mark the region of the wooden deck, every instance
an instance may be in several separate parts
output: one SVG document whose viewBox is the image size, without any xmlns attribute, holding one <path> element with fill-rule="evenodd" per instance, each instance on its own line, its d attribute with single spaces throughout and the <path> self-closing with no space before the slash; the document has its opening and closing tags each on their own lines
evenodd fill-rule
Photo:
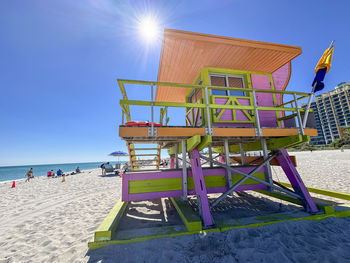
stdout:
<svg viewBox="0 0 350 263">
<path fill-rule="evenodd" d="M 148 127 L 130 126 L 119 126 L 119 136 L 124 140 L 130 143 L 163 143 L 165 148 L 170 147 L 175 143 L 182 139 L 188 139 L 195 135 L 206 136 L 206 131 L 204 127 L 191 127 L 177 126 L 157 127 L 156 136 L 148 136 Z M 225 138 L 229 140 L 230 144 L 254 142 L 261 138 L 257 137 L 255 128 L 213 128 L 213 138 L 212 136 L 213 146 L 221 146 Z M 262 133 L 264 138 L 275 138 L 291 136 L 300 134 L 298 128 L 262 128 Z M 304 129 L 305 135 L 313 136 L 317 136 L 317 129 Z"/>
</svg>

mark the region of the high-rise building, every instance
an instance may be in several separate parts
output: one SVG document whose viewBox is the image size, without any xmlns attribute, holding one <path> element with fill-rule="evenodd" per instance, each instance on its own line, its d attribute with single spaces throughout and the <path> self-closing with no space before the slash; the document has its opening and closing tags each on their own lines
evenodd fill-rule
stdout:
<svg viewBox="0 0 350 263">
<path fill-rule="evenodd" d="M 316 125 L 318 136 L 312 137 L 310 143 L 316 145 L 322 145 L 329 144 L 335 140 L 340 138 L 340 133 L 341 127 L 345 127 L 350 126 L 350 82 L 342 82 L 336 87 L 334 91 L 327 92 L 316 96 L 315 100 L 311 104 L 315 117 Z M 306 108 L 306 104 L 302 104 L 302 108 Z"/>
</svg>

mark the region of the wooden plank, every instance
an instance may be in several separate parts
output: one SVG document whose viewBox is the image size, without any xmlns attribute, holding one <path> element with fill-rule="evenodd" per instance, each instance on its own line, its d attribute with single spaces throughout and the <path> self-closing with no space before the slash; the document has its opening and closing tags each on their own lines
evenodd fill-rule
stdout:
<svg viewBox="0 0 350 263">
<path fill-rule="evenodd" d="M 302 136 L 303 135 L 293 135 L 295 136 L 291 136 L 276 138 L 266 139 L 267 147 L 270 150 L 274 149 L 278 149 L 292 147 L 301 143 L 310 141 L 310 136 L 306 135 Z M 262 149 L 261 143 L 260 140 L 257 141 L 249 143 L 245 143 L 243 146 L 245 151 L 257 151 Z M 239 144 L 235 145 L 230 145 L 229 148 L 230 152 L 240 152 L 240 148 Z M 224 147 L 214 147 L 213 150 L 218 153 L 224 153 Z"/>
<path fill-rule="evenodd" d="M 181 136 L 185 137 L 189 136 L 188 137 L 196 135 L 205 136 L 205 128 L 191 127 L 157 127 L 157 136 L 162 136 L 167 137 L 165 136 L 174 137 L 181 137 Z"/>
<path fill-rule="evenodd" d="M 262 158 L 258 156 L 245 156 L 245 162 L 250 164 L 257 165 L 261 164 L 263 162 L 263 158 Z M 234 162 L 241 164 L 241 157 L 239 156 L 233 156 L 235 157 L 230 157 L 231 161 L 231 163 L 236 163 Z M 276 166 L 280 166 L 280 165 L 276 158 L 274 158 L 270 161 L 270 165 Z M 290 158 L 294 166 L 297 167 L 296 158 L 295 156 L 290 156 Z"/>
<path fill-rule="evenodd" d="M 192 232 L 193 231 L 201 231 L 202 229 L 202 224 L 201 220 L 198 216 L 192 209 L 189 205 L 180 198 L 178 197 L 174 197 L 176 198 L 170 198 L 170 199 L 177 211 L 186 227 L 188 231 Z"/>
<path fill-rule="evenodd" d="M 119 222 L 127 206 L 128 202 L 122 202 L 121 199 L 120 199 L 100 225 L 97 229 L 95 233 L 94 240 L 97 241 L 102 241 L 111 240 L 112 236 L 112 234 L 116 229 Z"/>
<path fill-rule="evenodd" d="M 262 130 L 263 136 L 288 136 L 297 135 L 299 134 L 299 130 L 298 129 L 290 128 L 277 129 L 275 128 L 263 128 Z"/>
<path fill-rule="evenodd" d="M 182 190 L 182 176 L 180 171 L 178 177 L 174 178 L 149 179 L 139 180 L 129 180 L 129 190 L 128 194 L 135 194 L 146 193 L 161 192 Z M 227 184 L 225 170 L 221 169 L 217 175 L 204 175 L 204 181 L 207 188 L 227 187 Z M 189 176 L 187 180 L 188 189 L 191 190 L 195 189 L 194 181 L 192 176 Z M 232 182 L 237 182 L 244 177 L 239 174 L 235 174 L 231 174 Z M 254 177 L 259 178 L 257 179 L 265 180 L 265 172 L 254 173 Z M 258 184 L 260 183 L 251 179 L 247 179 L 242 185 L 251 185 Z M 208 173 L 205 169 L 203 173 Z M 189 171 L 188 173 L 190 175 L 192 174 Z"/>
<path fill-rule="evenodd" d="M 119 136 L 122 137 L 144 137 L 148 136 L 148 128 L 146 127 L 119 127 Z"/>
<path fill-rule="evenodd" d="M 213 134 L 214 136 L 223 137 L 236 137 L 234 136 L 243 137 L 251 137 L 251 136 L 255 137 L 255 129 L 253 128 L 213 128 Z"/>
<path fill-rule="evenodd" d="M 306 135 L 313 136 L 317 136 L 318 135 L 317 130 L 318 129 L 304 129 L 305 136 Z"/>
<path fill-rule="evenodd" d="M 255 191 L 272 197 L 286 201 L 292 203 L 300 205 L 302 205 L 302 202 L 298 199 L 285 195 L 280 194 L 275 192 L 271 192 L 263 190 L 257 190 Z M 332 214 L 335 212 L 334 207 L 334 206 L 326 204 L 318 203 L 316 203 L 317 208 L 323 211 L 324 211 L 325 214 Z"/>
<path fill-rule="evenodd" d="M 179 176 L 178 178 L 165 178 L 161 179 L 139 180 L 130 180 L 129 183 L 129 194 L 144 193 L 156 192 L 171 191 L 182 190 L 182 180 Z"/>
<path fill-rule="evenodd" d="M 307 187 L 308 191 L 310 192 L 319 194 L 324 195 L 341 199 L 346 200 L 350 200 L 350 194 L 346 193 L 329 190 L 317 188 Z M 291 187 L 291 184 L 287 183 L 280 183 L 283 185 L 287 187 Z"/>
<path fill-rule="evenodd" d="M 190 137 L 192 138 L 187 139 L 187 150 L 188 152 L 191 151 L 198 146 L 201 142 L 201 137 L 200 135 L 196 135 L 194 136 Z"/>
<path fill-rule="evenodd" d="M 206 135 L 208 136 L 203 136 L 201 139 L 201 141 L 199 145 L 198 146 L 198 150 L 200 151 L 202 150 L 212 143 L 212 136 L 210 135 Z"/>
</svg>

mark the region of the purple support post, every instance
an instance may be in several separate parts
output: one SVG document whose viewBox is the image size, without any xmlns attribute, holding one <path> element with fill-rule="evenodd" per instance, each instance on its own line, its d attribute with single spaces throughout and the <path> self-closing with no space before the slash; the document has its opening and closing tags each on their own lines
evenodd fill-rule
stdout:
<svg viewBox="0 0 350 263">
<path fill-rule="evenodd" d="M 207 195 L 207 191 L 204 179 L 203 171 L 201 165 L 198 148 L 196 148 L 192 151 L 191 162 L 191 166 L 193 178 L 195 186 L 196 193 L 199 197 L 200 199 L 200 203 L 202 210 L 202 214 L 203 222 L 205 226 L 209 226 L 213 224 L 213 223 L 210 211 L 208 199 Z"/>
<path fill-rule="evenodd" d="M 295 192 L 303 198 L 305 200 L 301 200 L 303 204 L 307 211 L 316 212 L 318 212 L 318 209 L 313 200 L 310 194 L 304 184 L 292 161 L 291 160 L 286 149 L 282 148 L 280 150 L 282 154 L 275 157 L 284 171 L 290 182 Z"/>
<path fill-rule="evenodd" d="M 175 155 L 171 155 L 170 158 L 170 169 L 175 169 Z"/>
</svg>

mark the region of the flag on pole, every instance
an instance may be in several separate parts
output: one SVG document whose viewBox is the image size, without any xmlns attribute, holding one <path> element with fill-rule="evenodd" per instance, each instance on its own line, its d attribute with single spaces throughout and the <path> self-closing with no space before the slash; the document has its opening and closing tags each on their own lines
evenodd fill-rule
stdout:
<svg viewBox="0 0 350 263">
<path fill-rule="evenodd" d="M 333 43 L 334 45 L 334 41 L 333 40 L 329 48 L 325 50 L 315 69 L 316 76 L 315 77 L 312 84 L 313 88 L 313 92 L 316 92 L 321 90 L 325 87 L 323 82 L 326 74 L 330 69 L 331 67 L 331 63 L 334 49 Z"/>
<path fill-rule="evenodd" d="M 313 81 L 312 86 L 313 86 L 312 91 L 309 97 L 309 98 L 305 112 L 303 122 L 303 128 L 307 128 L 306 127 L 309 111 L 313 97 L 315 92 L 322 90 L 324 87 L 324 83 L 323 83 L 326 73 L 330 70 L 331 64 L 334 48 L 333 43 L 334 45 L 334 40 L 333 40 L 329 48 L 325 50 L 321 58 L 316 66 L 315 71 L 316 75 Z"/>
</svg>

